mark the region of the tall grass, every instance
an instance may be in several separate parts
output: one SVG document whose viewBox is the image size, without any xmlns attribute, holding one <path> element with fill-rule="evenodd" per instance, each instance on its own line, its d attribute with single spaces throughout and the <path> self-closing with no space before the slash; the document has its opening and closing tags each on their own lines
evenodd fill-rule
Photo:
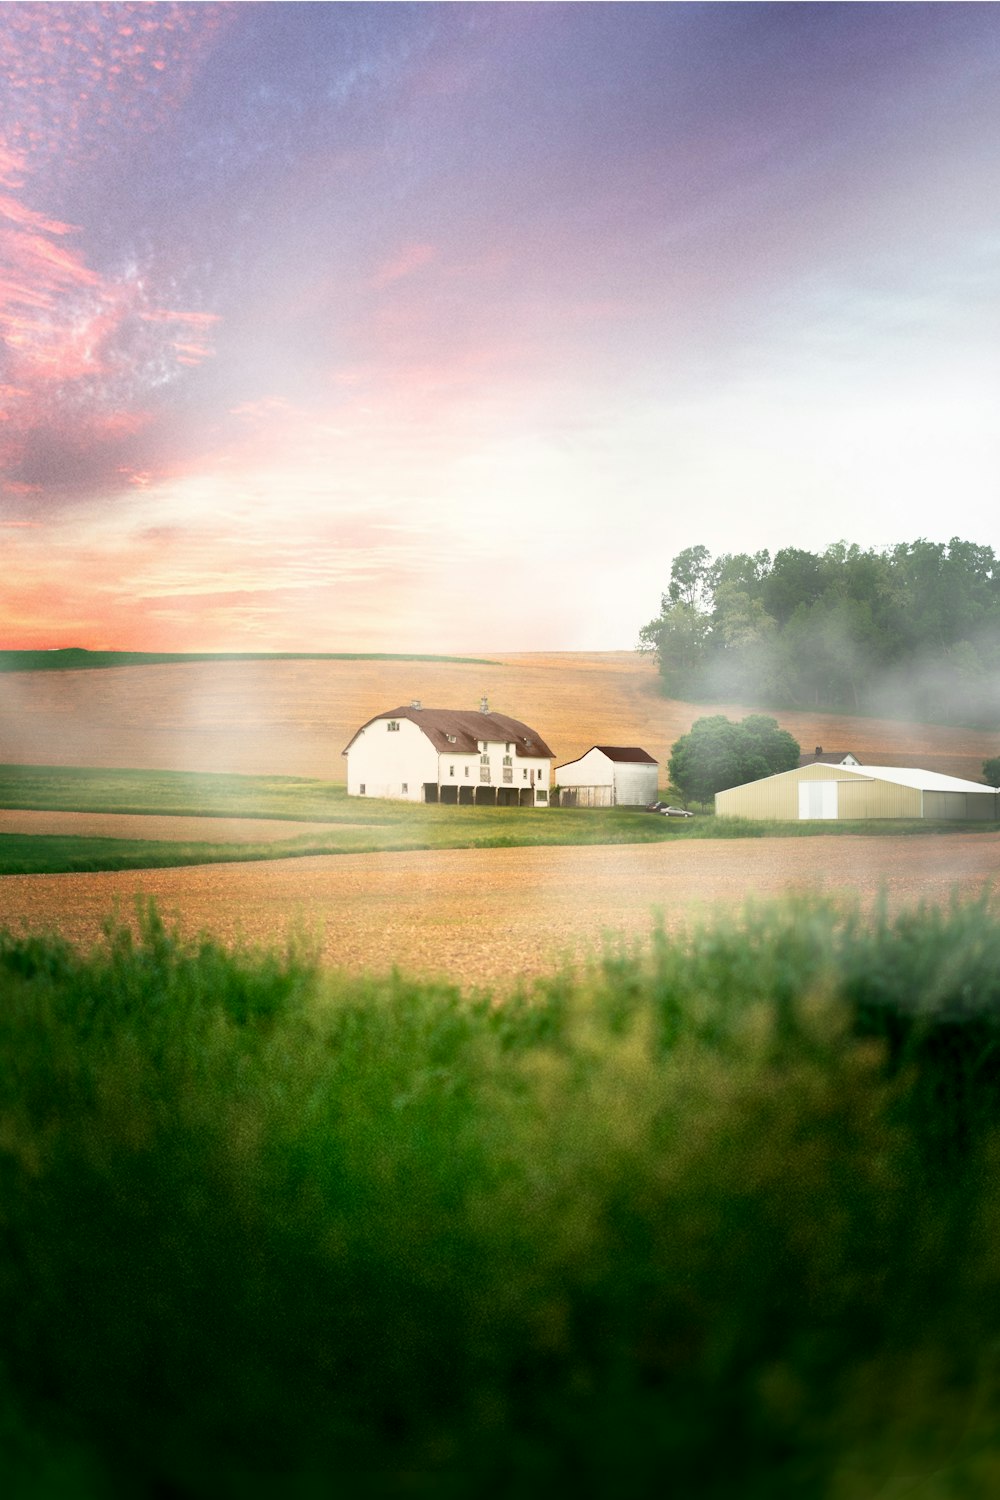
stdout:
<svg viewBox="0 0 1000 1500">
<path fill-rule="evenodd" d="M 993 1444 L 1000 1416 L 1000 916 L 984 902 L 894 918 L 799 901 L 613 952 L 584 974 L 555 977 L 501 1005 L 443 986 L 323 974 L 304 952 L 241 954 L 172 934 L 148 908 L 138 938 L 112 923 L 99 950 L 82 957 L 55 938 L 0 937 L 0 1449 L 10 1492 L 24 1496 L 547 1496 L 569 1485 L 581 1496 L 793 1498 L 992 1494 L 1000 1480 Z"/>
</svg>

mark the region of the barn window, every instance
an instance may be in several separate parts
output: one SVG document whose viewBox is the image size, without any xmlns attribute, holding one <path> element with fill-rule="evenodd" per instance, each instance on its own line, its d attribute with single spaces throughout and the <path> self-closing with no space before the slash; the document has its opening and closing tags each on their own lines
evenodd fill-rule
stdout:
<svg viewBox="0 0 1000 1500">
<path fill-rule="evenodd" d="M 480 765 L 480 781 L 487 784 L 490 780 L 490 769 L 488 763 Z"/>
<path fill-rule="evenodd" d="M 359 795 L 366 795 L 366 785 L 363 783 L 361 783 L 359 789 Z"/>
<path fill-rule="evenodd" d="M 513 776 L 512 768 L 508 766 L 504 766 L 502 773 L 502 778 L 505 783 L 509 783 L 512 782 Z"/>
<path fill-rule="evenodd" d="M 408 784 L 403 782 L 402 787 L 402 794 L 408 794 Z"/>
<path fill-rule="evenodd" d="M 503 766 L 508 767 L 512 765 L 512 757 L 508 754 L 503 757 Z"/>
<path fill-rule="evenodd" d="M 483 753 L 480 758 L 482 765 L 489 765 L 489 757 L 488 753 Z"/>
<path fill-rule="evenodd" d="M 537 800 L 540 802 L 547 802 L 547 790 L 537 789 Z"/>
<path fill-rule="evenodd" d="M 399 730 L 399 725 L 398 721 L 388 721 L 387 729 L 391 732 Z"/>
<path fill-rule="evenodd" d="M 450 764 L 449 771 L 449 775 L 454 778 L 455 772 L 455 766 Z"/>
<path fill-rule="evenodd" d="M 522 770 L 522 780 L 528 780 L 528 772 L 526 768 Z"/>
</svg>

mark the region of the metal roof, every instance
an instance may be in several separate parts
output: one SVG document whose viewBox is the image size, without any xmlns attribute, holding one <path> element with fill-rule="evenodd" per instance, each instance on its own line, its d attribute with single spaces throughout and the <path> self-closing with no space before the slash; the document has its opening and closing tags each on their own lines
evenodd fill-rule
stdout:
<svg viewBox="0 0 1000 1500">
<path fill-rule="evenodd" d="M 503 714 L 449 709 L 419 708 L 407 705 L 377 714 L 358 730 L 342 753 L 346 754 L 362 731 L 374 723 L 384 720 L 408 720 L 416 724 L 430 740 L 439 753 L 478 753 L 480 742 L 513 743 L 521 756 L 553 759 L 553 752 L 532 727 Z"/>
<path fill-rule="evenodd" d="M 947 791 L 991 793 L 995 790 L 983 783 L 971 781 L 944 773 L 917 768 L 860 765 L 847 767 L 840 766 L 836 769 L 855 776 L 861 775 L 865 778 L 883 780 L 900 785 L 926 791 Z"/>
</svg>

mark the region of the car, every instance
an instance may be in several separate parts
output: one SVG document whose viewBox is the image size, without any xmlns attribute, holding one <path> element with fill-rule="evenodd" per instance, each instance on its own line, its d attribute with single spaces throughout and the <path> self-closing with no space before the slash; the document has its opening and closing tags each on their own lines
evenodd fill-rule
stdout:
<svg viewBox="0 0 1000 1500">
<path fill-rule="evenodd" d="M 689 818 L 695 815 L 688 810 L 668 805 L 663 806 L 659 809 L 665 817 L 674 817 Z"/>
</svg>

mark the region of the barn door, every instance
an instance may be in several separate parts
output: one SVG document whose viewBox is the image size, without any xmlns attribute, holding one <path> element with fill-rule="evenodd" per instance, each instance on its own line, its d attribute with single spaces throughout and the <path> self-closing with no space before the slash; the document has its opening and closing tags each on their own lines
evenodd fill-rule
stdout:
<svg viewBox="0 0 1000 1500">
<path fill-rule="evenodd" d="M 798 784 L 799 819 L 836 819 L 838 815 L 837 781 L 803 781 Z"/>
</svg>

